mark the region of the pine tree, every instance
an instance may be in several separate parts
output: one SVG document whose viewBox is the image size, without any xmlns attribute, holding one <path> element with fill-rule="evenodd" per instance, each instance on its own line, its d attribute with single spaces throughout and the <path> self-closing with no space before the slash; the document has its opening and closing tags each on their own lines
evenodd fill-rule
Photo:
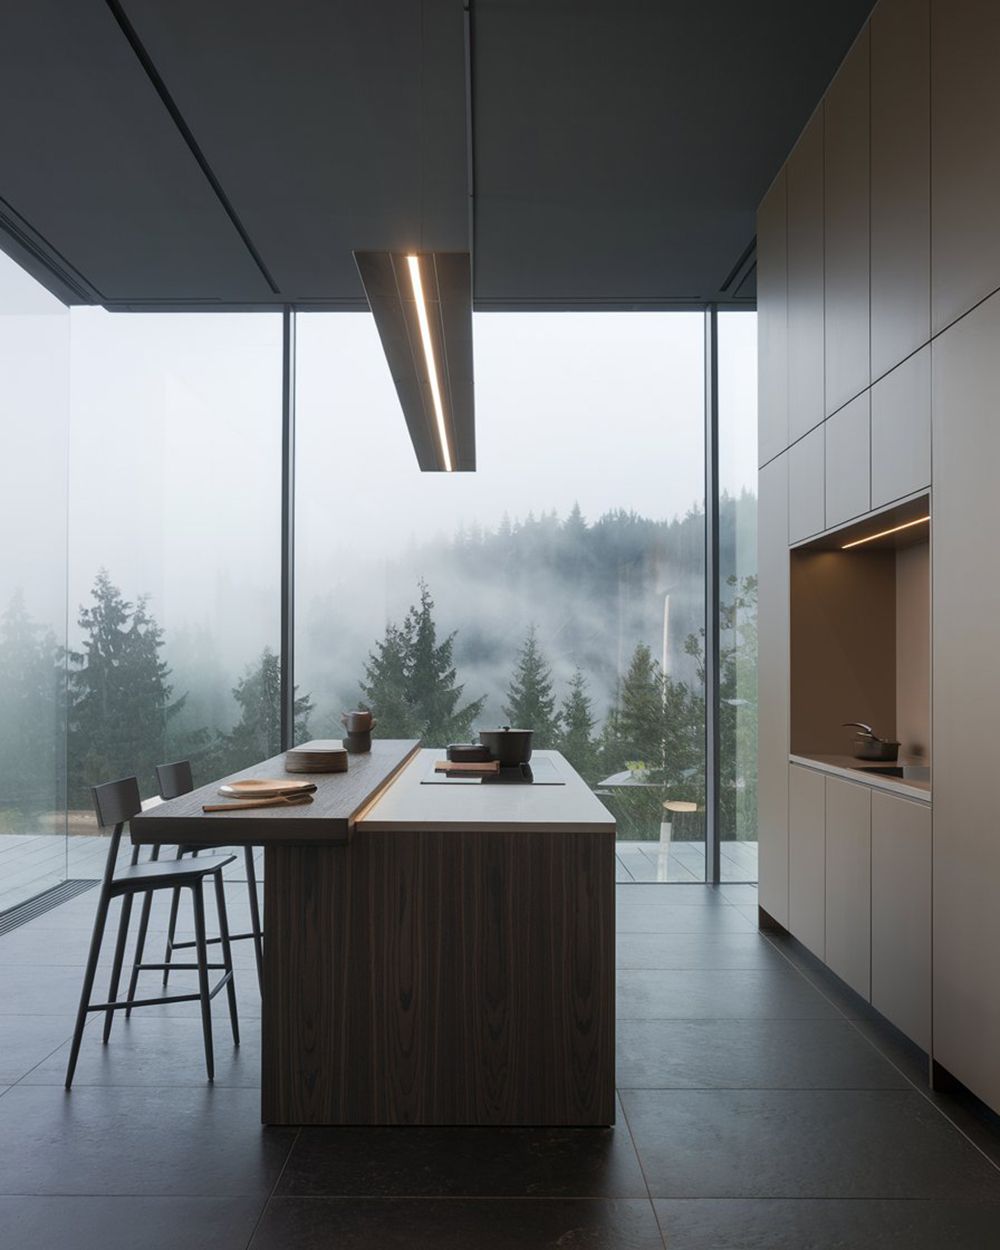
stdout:
<svg viewBox="0 0 1000 1250">
<path fill-rule="evenodd" d="M 653 657 L 650 649 L 645 643 L 638 643 L 621 686 L 617 719 L 618 751 L 622 755 L 621 766 L 639 762 L 649 768 L 662 768 L 664 761 L 664 678 L 659 664 Z"/>
<path fill-rule="evenodd" d="M 360 683 L 365 705 L 372 710 L 377 719 L 377 735 L 388 738 L 411 738 L 419 736 L 414 713 L 408 700 L 408 667 L 409 659 L 406 633 L 391 622 L 387 624 L 384 638 L 376 644 L 365 665 L 366 679 Z"/>
<path fill-rule="evenodd" d="M 230 732 L 219 736 L 211 761 L 212 768 L 219 774 L 232 772 L 281 753 L 281 673 L 279 657 L 266 646 L 255 666 L 248 666 L 232 692 L 241 712 L 240 719 Z M 309 717 L 314 707 L 310 696 L 295 694 L 294 701 L 294 718 L 293 741 L 299 743 L 309 739 Z"/>
<path fill-rule="evenodd" d="M 562 705 L 558 741 L 559 748 L 570 763 L 588 783 L 594 784 L 598 781 L 599 761 L 597 744 L 593 736 L 593 730 L 596 722 L 592 710 L 592 702 L 587 693 L 586 679 L 581 669 L 577 667 Z"/>
<path fill-rule="evenodd" d="M 164 634 L 148 610 L 148 601 L 142 597 L 134 605 L 126 600 L 102 568 L 91 591 L 92 607 L 82 607 L 77 621 L 84 635 L 81 651 L 69 651 L 68 759 L 70 802 L 86 804 L 88 785 L 135 774 L 144 788 L 151 787 L 154 767 L 164 761 L 167 723 L 183 705 L 183 698 L 171 703 L 170 668 L 160 657 Z"/>
<path fill-rule="evenodd" d="M 507 690 L 507 702 L 503 709 L 506 718 L 511 726 L 534 730 L 533 745 L 541 750 L 557 746 L 559 731 L 559 717 L 555 707 L 551 669 L 538 646 L 536 630 L 533 624 L 529 629 L 519 654 L 515 670 Z"/>
<path fill-rule="evenodd" d="M 31 619 L 26 609 L 22 592 L 16 591 L 0 623 L 0 805 L 28 817 L 56 808 L 60 799 L 61 752 L 57 750 L 62 721 L 61 700 L 63 681 L 58 649 L 53 634 Z"/>
</svg>

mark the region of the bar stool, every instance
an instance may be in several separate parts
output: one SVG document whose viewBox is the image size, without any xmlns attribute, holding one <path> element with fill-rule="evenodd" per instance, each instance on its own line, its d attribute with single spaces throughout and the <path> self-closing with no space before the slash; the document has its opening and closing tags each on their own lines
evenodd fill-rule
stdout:
<svg viewBox="0 0 1000 1250">
<path fill-rule="evenodd" d="M 259 987 L 263 993 L 262 934 L 257 886 L 252 846 L 244 847 L 245 866 L 251 921 L 251 932 L 230 935 L 230 941 L 253 940 Z M 190 793 L 194 787 L 190 762 L 186 760 L 156 767 L 159 791 L 162 798 L 168 800 Z M 193 943 L 188 941 L 176 942 L 175 936 L 180 890 L 176 888 L 172 900 L 168 928 L 163 985 L 167 986 L 173 951 L 191 947 Z M 137 957 L 141 957 L 141 946 L 144 941 L 148 919 L 148 907 L 144 907 Z M 187 854 L 198 855 L 199 847 L 181 844 L 176 847 L 178 859 Z M 216 943 L 221 939 L 209 938 L 209 945 Z M 158 856 L 159 846 L 154 850 Z"/>
<path fill-rule="evenodd" d="M 214 1059 L 210 1000 L 225 986 L 227 990 L 234 1045 L 239 1045 L 237 1008 L 222 875 L 222 869 L 236 858 L 232 855 L 215 855 L 189 861 L 138 862 L 139 846 L 134 847 L 130 865 L 116 875 L 116 864 L 125 823 L 141 810 L 141 800 L 135 776 L 91 788 L 99 825 L 104 829 L 113 825 L 68 1064 L 65 1085 L 71 1087 L 88 1013 L 105 1012 L 103 1042 L 108 1043 L 115 1011 L 176 1002 L 200 1000 L 208 1080 L 214 1079 Z M 196 963 L 172 966 L 198 971 L 199 992 L 144 999 L 134 999 L 134 978 L 142 968 L 162 969 L 164 964 L 140 964 L 138 954 L 129 995 L 124 1001 L 117 999 L 133 897 L 144 893 L 144 914 L 148 920 L 148 907 L 157 889 L 191 889 L 195 930 Z M 95 1004 L 90 1001 L 111 898 L 122 896 L 122 908 L 107 1002 Z M 203 887 L 208 876 L 214 881 L 219 918 L 222 964 L 208 964 Z M 208 971 L 221 969 L 224 974 L 213 987 L 209 985 Z"/>
</svg>

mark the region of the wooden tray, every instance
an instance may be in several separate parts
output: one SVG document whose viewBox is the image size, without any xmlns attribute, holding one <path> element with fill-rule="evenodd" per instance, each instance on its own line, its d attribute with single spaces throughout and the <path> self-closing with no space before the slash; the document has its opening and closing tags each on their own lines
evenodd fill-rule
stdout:
<svg viewBox="0 0 1000 1250">
<path fill-rule="evenodd" d="M 315 783 L 289 780 L 245 779 L 222 785 L 219 789 L 220 794 L 230 798 L 250 798 L 259 799 L 279 797 L 297 794 L 308 794 L 316 789 Z"/>
</svg>

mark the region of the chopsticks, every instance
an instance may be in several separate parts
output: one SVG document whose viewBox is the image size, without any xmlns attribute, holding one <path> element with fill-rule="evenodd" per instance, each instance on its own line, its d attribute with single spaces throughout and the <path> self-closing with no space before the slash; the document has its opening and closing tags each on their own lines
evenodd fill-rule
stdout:
<svg viewBox="0 0 1000 1250">
<path fill-rule="evenodd" d="M 278 796 L 270 798 L 247 799 L 231 801 L 226 803 L 203 804 L 202 809 L 204 813 L 226 812 L 232 810 L 245 810 L 258 808 L 295 806 L 307 804 L 313 802 L 311 793 Z"/>
</svg>

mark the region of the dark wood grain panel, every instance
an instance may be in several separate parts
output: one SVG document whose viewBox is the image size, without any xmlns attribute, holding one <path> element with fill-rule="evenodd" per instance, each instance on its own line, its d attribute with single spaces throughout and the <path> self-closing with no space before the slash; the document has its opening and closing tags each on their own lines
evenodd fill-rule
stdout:
<svg viewBox="0 0 1000 1250">
<path fill-rule="evenodd" d="M 374 740 L 370 754 L 352 755 L 347 773 L 313 774 L 287 773 L 284 767 L 284 753 L 159 805 L 135 817 L 129 826 L 134 844 L 183 842 L 193 845 L 215 846 L 264 845 L 277 840 L 283 843 L 336 843 L 349 841 L 354 819 L 414 756 L 420 745 L 414 740 Z M 222 784 L 254 778 L 307 780 L 317 785 L 312 804 L 285 808 L 261 808 L 219 813 L 203 813 L 202 804 L 220 802 L 218 791 Z"/>
<path fill-rule="evenodd" d="M 614 833 L 375 833 L 365 830 L 347 847 L 271 847 L 267 850 L 263 1119 L 270 1124 L 612 1124 L 614 1117 Z"/>
</svg>

